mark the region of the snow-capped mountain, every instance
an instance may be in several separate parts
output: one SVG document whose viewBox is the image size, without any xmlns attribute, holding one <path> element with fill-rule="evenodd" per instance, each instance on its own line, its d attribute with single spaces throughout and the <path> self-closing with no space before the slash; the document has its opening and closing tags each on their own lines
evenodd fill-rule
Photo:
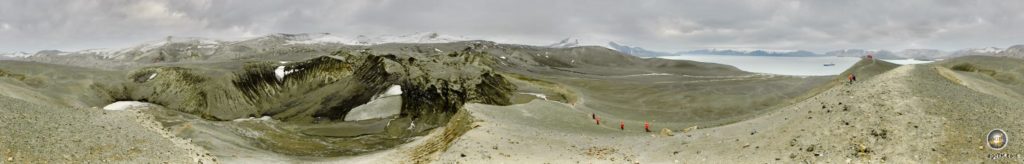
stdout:
<svg viewBox="0 0 1024 164">
<path fill-rule="evenodd" d="M 967 51 L 978 53 L 997 53 L 1003 50 L 1003 49 L 995 47 L 987 47 L 985 48 L 980 48 L 964 49 Z"/>
<path fill-rule="evenodd" d="M 611 48 L 620 52 L 640 57 L 649 57 L 664 56 L 668 56 L 677 55 L 672 53 L 662 52 L 647 50 L 641 47 L 636 47 L 624 45 L 621 45 L 617 43 L 613 42 L 609 42 L 608 44 Z"/>
<path fill-rule="evenodd" d="M 156 50 L 173 50 L 176 52 L 186 52 L 193 55 L 207 55 L 219 48 L 234 45 L 244 45 L 261 47 L 282 45 L 286 46 L 291 45 L 307 45 L 330 44 L 355 45 L 369 45 L 389 43 L 444 43 L 471 40 L 460 36 L 444 35 L 427 31 L 426 33 L 416 33 L 404 35 L 385 35 L 372 37 L 361 35 L 354 37 L 346 37 L 333 35 L 329 33 L 275 34 L 250 39 L 234 41 L 225 41 L 206 38 L 190 37 L 178 37 L 170 36 L 160 40 L 148 42 L 141 44 L 125 48 L 91 49 L 72 52 L 50 51 L 42 51 L 34 53 L 26 53 L 22 52 L 12 53 L 0 53 L 0 56 L 7 58 L 27 58 L 32 56 L 47 55 L 92 55 L 99 56 L 103 58 L 120 59 L 127 58 L 129 53 L 132 56 L 159 52 Z"/>
<path fill-rule="evenodd" d="M 694 55 L 722 55 L 745 56 L 817 56 L 818 54 L 809 51 L 801 50 L 777 50 L 755 49 L 723 49 L 717 48 L 705 49 L 686 51 L 682 51 L 674 53 L 664 52 L 649 50 L 636 46 L 631 46 L 623 45 L 613 42 L 608 42 L 609 48 L 620 52 L 642 57 L 668 56 L 679 55 L 685 55 L 689 54 Z"/>
<path fill-rule="evenodd" d="M 374 36 L 358 35 L 354 37 L 349 37 L 332 35 L 329 33 L 315 33 L 293 34 L 275 34 L 274 36 L 284 40 L 286 45 L 301 44 L 334 44 L 357 45 L 371 45 L 389 43 L 445 43 L 472 40 L 468 38 L 460 36 L 447 35 L 431 32 L 420 32 L 422 33 L 417 33 L 402 35 L 388 35 Z"/>
<path fill-rule="evenodd" d="M 987 47 L 985 48 L 974 48 L 964 49 L 952 52 L 933 49 L 907 49 L 899 51 L 879 50 L 846 49 L 843 50 L 831 51 L 825 54 L 829 56 L 852 57 L 861 57 L 869 54 L 876 58 L 883 59 L 906 59 L 929 60 L 936 60 L 963 56 L 976 55 L 996 55 L 1004 50 L 996 47 Z"/>
<path fill-rule="evenodd" d="M 386 35 L 374 37 L 368 37 L 360 35 L 357 39 L 360 43 L 367 44 L 399 43 L 447 43 L 454 42 L 472 40 L 461 36 L 445 35 L 433 32 L 421 32 L 423 33 L 418 33 L 403 35 L 396 36 L 392 35 Z"/>
<path fill-rule="evenodd" d="M 1015 57 L 1018 58 L 1024 58 L 1024 45 L 1016 45 L 1009 47 L 995 54 L 995 56 Z"/>
<path fill-rule="evenodd" d="M 32 55 L 32 53 L 20 52 L 9 52 L 11 53 L 4 52 L 0 52 L 0 57 L 7 58 L 24 58 L 28 57 Z"/>
<path fill-rule="evenodd" d="M 579 46 L 579 39 L 567 38 L 564 39 L 558 42 L 548 45 L 547 46 L 547 47 L 558 48 L 567 48 Z"/>
<path fill-rule="evenodd" d="M 284 40 L 286 45 L 302 44 L 333 44 L 356 45 L 371 45 L 389 43 L 445 43 L 472 40 L 468 38 L 460 36 L 447 35 L 431 32 L 420 32 L 422 33 L 417 33 L 402 35 L 388 35 L 374 36 L 358 35 L 354 37 L 349 37 L 332 35 L 329 33 L 315 33 L 293 34 L 275 34 L 273 36 Z"/>
<path fill-rule="evenodd" d="M 809 51 L 801 50 L 776 50 L 754 49 L 724 49 L 712 48 L 710 49 L 706 49 L 681 52 L 678 54 L 695 54 L 718 55 L 727 55 L 750 56 L 817 56 L 818 54 Z"/>
<path fill-rule="evenodd" d="M 305 33 L 301 34 L 274 34 L 282 38 L 286 41 L 285 45 L 300 44 L 329 44 L 333 43 L 337 44 L 356 45 L 364 45 L 356 39 L 352 38 L 348 38 L 332 35 L 329 33 Z"/>
<path fill-rule="evenodd" d="M 950 57 L 955 57 L 973 55 L 994 55 L 998 53 L 1003 50 L 1003 49 L 995 47 L 988 47 L 984 48 L 972 48 L 960 50 L 951 53 Z"/>
</svg>

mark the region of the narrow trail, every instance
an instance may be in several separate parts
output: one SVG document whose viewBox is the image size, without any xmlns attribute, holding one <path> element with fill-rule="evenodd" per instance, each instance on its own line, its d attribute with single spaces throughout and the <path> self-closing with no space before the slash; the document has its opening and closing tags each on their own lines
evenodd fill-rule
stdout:
<svg viewBox="0 0 1024 164">
<path fill-rule="evenodd" d="M 642 133 L 642 123 L 627 125 L 628 130 L 624 131 L 618 129 L 617 119 L 604 117 L 602 125 L 595 125 L 585 109 L 574 109 L 570 106 L 544 101 L 537 101 L 526 104 L 507 106 L 471 105 L 467 107 L 480 122 L 478 127 L 471 130 L 454 142 L 450 150 L 440 155 L 440 162 L 478 162 L 514 159 L 527 162 L 543 162 L 652 163 L 697 162 L 748 163 L 753 161 L 772 163 L 842 163 L 846 162 L 861 163 L 936 161 L 940 154 L 930 150 L 943 140 L 942 133 L 943 119 L 926 114 L 919 104 L 921 100 L 912 93 L 908 79 L 919 66 L 908 65 L 850 84 L 843 83 L 800 102 L 754 118 L 726 125 L 680 132 L 684 127 L 653 126 L 654 133 Z M 673 136 L 664 136 L 656 131 L 662 128 L 677 130 Z"/>
</svg>

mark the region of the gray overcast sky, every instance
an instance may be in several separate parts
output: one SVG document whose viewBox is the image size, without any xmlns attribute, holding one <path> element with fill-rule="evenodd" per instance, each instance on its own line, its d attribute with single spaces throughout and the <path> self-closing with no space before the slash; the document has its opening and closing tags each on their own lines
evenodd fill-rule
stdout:
<svg viewBox="0 0 1024 164">
<path fill-rule="evenodd" d="M 885 49 L 927 48 L 949 50 L 978 47 L 1007 47 L 1014 44 L 1024 44 L 1024 1 L 982 0 L 949 1 L 923 0 L 852 0 L 848 1 L 750 0 L 663 1 L 655 0 L 510 0 L 506 1 L 488 0 L 359 0 L 337 1 L 294 0 L 282 1 L 252 0 L 94 0 L 0 0 L 0 51 L 35 51 L 43 49 L 78 50 L 92 48 L 119 48 L 172 36 L 192 36 L 231 40 L 277 33 L 329 32 L 338 35 L 370 35 L 433 32 L 506 42 L 529 44 L 548 44 L 567 37 L 579 38 L 585 42 L 604 42 L 611 41 L 665 51 L 710 48 L 804 49 L 818 52 L 846 48 Z"/>
</svg>

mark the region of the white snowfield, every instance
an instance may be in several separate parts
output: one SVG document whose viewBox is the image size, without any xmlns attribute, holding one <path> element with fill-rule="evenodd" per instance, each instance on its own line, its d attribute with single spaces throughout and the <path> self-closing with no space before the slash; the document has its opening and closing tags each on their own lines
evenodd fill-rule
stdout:
<svg viewBox="0 0 1024 164">
<path fill-rule="evenodd" d="M 257 118 L 255 117 L 241 118 L 233 120 L 231 120 L 235 122 L 250 121 L 268 121 L 272 120 L 272 117 L 270 116 L 264 116 Z"/>
<path fill-rule="evenodd" d="M 143 109 L 149 107 L 154 107 L 158 106 L 158 105 L 150 103 L 137 101 L 118 101 L 103 107 L 104 110 L 126 110 Z"/>
<path fill-rule="evenodd" d="M 403 93 L 400 85 L 392 85 L 385 91 L 373 97 L 370 102 L 353 108 L 344 118 L 345 121 L 354 121 L 389 117 L 400 114 L 401 110 L 401 104 L 402 98 L 397 96 Z"/>
<path fill-rule="evenodd" d="M 532 95 L 536 97 L 540 98 L 544 100 L 548 100 L 547 95 L 540 93 L 534 93 L 526 92 L 522 92 L 522 94 Z"/>
<path fill-rule="evenodd" d="M 296 69 L 286 70 L 286 66 L 278 66 L 275 70 L 275 75 L 279 81 L 283 80 L 283 78 L 289 74 L 299 71 L 301 69 Z"/>
<path fill-rule="evenodd" d="M 980 53 L 997 53 L 1003 50 L 1003 49 L 995 47 L 988 47 L 984 48 L 977 48 L 967 49 L 967 51 L 975 52 Z"/>
<path fill-rule="evenodd" d="M 400 85 L 392 85 L 384 92 L 374 97 L 388 97 L 392 96 L 401 95 L 403 92 Z"/>
</svg>

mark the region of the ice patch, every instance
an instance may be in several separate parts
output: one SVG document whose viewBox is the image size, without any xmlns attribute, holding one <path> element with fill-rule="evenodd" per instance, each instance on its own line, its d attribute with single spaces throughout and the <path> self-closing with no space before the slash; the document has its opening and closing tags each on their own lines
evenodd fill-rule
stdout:
<svg viewBox="0 0 1024 164">
<path fill-rule="evenodd" d="M 526 94 L 535 96 L 544 100 L 548 100 L 546 95 L 545 94 L 537 93 L 532 93 L 524 92 L 521 94 Z"/>
<path fill-rule="evenodd" d="M 283 79 L 286 74 L 285 73 L 285 69 L 284 71 L 285 66 L 278 66 L 275 70 L 275 75 L 279 81 Z"/>
<path fill-rule="evenodd" d="M 372 119 L 393 117 L 391 116 L 399 115 L 401 112 L 402 97 L 396 96 L 391 96 L 372 100 L 362 105 L 356 107 L 350 110 L 348 114 L 345 114 L 344 121 L 354 121 Z"/>
<path fill-rule="evenodd" d="M 158 106 L 157 105 L 149 103 L 136 101 L 118 101 L 103 107 L 104 110 L 124 110 L 137 109 L 154 106 Z"/>
<path fill-rule="evenodd" d="M 283 80 L 284 77 L 289 74 L 299 71 L 298 69 L 286 70 L 286 66 L 278 66 L 275 70 L 275 75 L 279 81 Z"/>
<path fill-rule="evenodd" d="M 381 97 L 386 97 L 390 96 L 401 95 L 403 92 L 400 85 L 392 85 L 383 93 L 378 96 Z"/>
<path fill-rule="evenodd" d="M 233 120 L 231 120 L 235 122 L 250 121 L 268 121 L 272 120 L 272 117 L 270 116 L 264 116 L 257 118 L 255 117 L 241 118 Z"/>
</svg>

